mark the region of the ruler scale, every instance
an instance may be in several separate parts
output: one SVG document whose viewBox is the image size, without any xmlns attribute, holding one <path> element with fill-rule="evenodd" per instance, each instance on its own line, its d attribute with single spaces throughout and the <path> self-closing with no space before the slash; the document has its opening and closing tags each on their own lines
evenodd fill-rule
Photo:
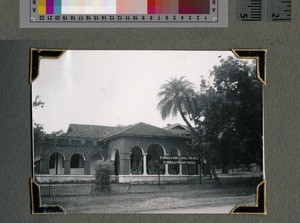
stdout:
<svg viewBox="0 0 300 223">
<path fill-rule="evenodd" d="M 261 21 L 263 17 L 262 11 L 263 13 L 263 7 L 262 0 L 238 0 L 237 5 L 238 16 L 238 20 L 243 21 Z"/>
<path fill-rule="evenodd" d="M 268 6 L 268 20 L 271 21 L 287 21 L 287 22 L 291 21 L 292 9 L 292 7 L 291 0 L 268 0 L 267 4 Z"/>
<path fill-rule="evenodd" d="M 292 7 L 291 0 L 237 0 L 237 19 L 240 21 L 261 21 L 265 20 L 270 21 L 291 21 L 292 9 Z"/>
</svg>

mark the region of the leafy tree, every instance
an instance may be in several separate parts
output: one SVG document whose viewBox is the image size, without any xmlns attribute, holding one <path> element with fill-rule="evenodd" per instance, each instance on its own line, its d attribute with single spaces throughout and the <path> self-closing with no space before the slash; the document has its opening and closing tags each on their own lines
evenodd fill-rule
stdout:
<svg viewBox="0 0 300 223">
<path fill-rule="evenodd" d="M 228 167 L 240 167 L 242 164 L 247 166 L 253 163 L 257 163 L 261 165 L 262 157 L 262 99 L 261 95 L 262 91 L 262 86 L 256 77 L 256 70 L 254 66 L 240 60 L 230 57 L 225 60 L 221 60 L 221 65 L 215 66 L 211 74 L 215 78 L 212 86 L 205 85 L 206 90 L 199 95 L 197 102 L 197 114 L 203 118 L 197 120 L 197 129 L 201 134 L 204 141 L 210 142 L 212 147 L 214 148 L 213 157 L 216 163 L 221 163 L 223 172 L 227 172 Z"/>
<path fill-rule="evenodd" d="M 39 107 L 42 107 L 46 104 L 41 100 L 39 95 L 38 94 L 35 98 L 34 102 L 33 103 L 33 108 L 35 108 L 35 109 Z"/>
<path fill-rule="evenodd" d="M 178 112 L 189 128 L 191 132 L 193 140 L 193 146 L 198 148 L 198 150 L 201 156 L 206 159 L 207 163 L 212 171 L 215 181 L 215 185 L 220 185 L 220 181 L 212 164 L 211 156 L 209 153 L 210 149 L 208 143 L 203 143 L 201 140 L 201 136 L 192 125 L 192 122 L 196 122 L 198 116 L 196 116 L 197 102 L 198 97 L 194 89 L 194 85 L 184 77 L 180 77 L 179 79 L 175 78 L 171 78 L 171 79 L 161 86 L 161 89 L 157 96 L 162 97 L 162 98 L 157 107 L 160 111 L 162 119 L 166 119 L 169 115 L 176 116 Z"/>
<path fill-rule="evenodd" d="M 44 128 L 42 124 L 34 123 L 33 122 L 34 136 L 34 145 L 37 145 L 46 134 L 44 130 Z"/>
<path fill-rule="evenodd" d="M 193 134 L 197 134 L 188 119 L 193 119 L 189 115 L 193 113 L 192 111 L 195 107 L 194 102 L 195 93 L 193 84 L 184 77 L 180 77 L 179 79 L 175 78 L 171 78 L 171 79 L 161 86 L 161 89 L 157 96 L 162 98 L 157 107 L 160 111 L 163 121 L 169 116 L 171 115 L 175 118 L 179 111 L 179 113 Z"/>
<path fill-rule="evenodd" d="M 58 130 L 60 131 L 53 131 L 52 133 L 48 134 L 47 135 L 47 136 L 54 137 L 60 136 L 64 134 L 65 132 L 62 130 Z"/>
<path fill-rule="evenodd" d="M 35 123 L 35 120 L 33 124 L 34 136 L 34 145 L 37 145 L 46 134 L 46 132 L 44 130 L 44 126 L 41 124 Z M 35 98 L 35 99 L 32 106 L 33 106 L 34 109 L 36 109 L 40 107 L 44 107 L 45 103 L 41 100 L 39 95 L 38 94 Z"/>
<path fill-rule="evenodd" d="M 49 134 L 46 133 L 42 124 L 39 124 L 34 121 L 33 125 L 34 135 L 34 145 L 37 145 L 45 136 L 49 136 L 54 137 L 59 136 L 65 133 L 63 130 L 55 131 Z M 42 109 L 45 105 L 45 102 L 44 102 L 41 100 L 39 95 L 37 95 L 33 103 L 33 108 L 36 109 L 41 107 Z"/>
<path fill-rule="evenodd" d="M 202 79 L 199 92 L 195 92 L 193 84 L 183 77 L 178 79 L 172 78 L 161 86 L 161 90 L 157 96 L 162 97 L 157 107 L 160 111 L 163 119 L 171 115 L 175 116 L 179 113 L 191 131 L 193 140 L 193 147 L 197 149 L 202 157 L 205 158 L 209 167 L 213 173 L 216 185 L 220 185 L 220 181 L 215 170 L 215 165 L 223 166 L 223 172 L 227 172 L 228 167 L 239 167 L 242 165 L 249 165 L 252 163 L 257 163 L 261 165 L 262 157 L 262 86 L 256 77 L 256 70 L 254 66 L 243 61 L 229 57 L 225 60 L 222 58 L 220 66 L 214 66 L 211 76 L 213 79 L 213 84 L 208 84 L 205 79 Z M 190 124 L 194 122 L 194 127 Z"/>
</svg>

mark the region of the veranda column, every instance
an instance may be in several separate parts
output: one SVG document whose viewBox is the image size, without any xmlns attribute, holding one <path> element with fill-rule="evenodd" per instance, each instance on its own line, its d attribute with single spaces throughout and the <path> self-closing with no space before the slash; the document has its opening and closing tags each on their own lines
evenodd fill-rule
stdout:
<svg viewBox="0 0 300 223">
<path fill-rule="evenodd" d="M 110 161 L 113 169 L 112 173 L 113 171 L 113 175 L 116 175 L 115 162 L 116 161 Z"/>
<path fill-rule="evenodd" d="M 164 175 L 171 175 L 169 173 L 168 166 L 169 168 L 169 164 L 165 163 L 164 166 L 165 164 L 165 171 Z M 164 156 L 169 156 L 169 154 L 165 154 Z"/>
<path fill-rule="evenodd" d="M 143 153 L 143 175 L 147 175 L 147 162 L 146 164 L 147 160 L 147 153 Z"/>
<path fill-rule="evenodd" d="M 49 165 L 50 159 L 45 158 L 41 158 L 40 161 L 40 168 L 39 173 L 42 174 L 49 174 Z"/>
<path fill-rule="evenodd" d="M 168 166 L 168 164 L 165 164 L 165 174 L 163 175 L 169 175 Z"/>
<path fill-rule="evenodd" d="M 64 173 L 65 175 L 69 175 L 70 173 L 70 160 L 65 160 L 63 161 L 64 163 Z"/>
<path fill-rule="evenodd" d="M 130 153 L 127 153 L 123 152 L 119 154 L 120 156 L 120 164 L 119 171 L 120 169 L 119 175 L 130 175 L 130 165 L 131 161 L 130 157 Z"/>
<path fill-rule="evenodd" d="M 179 164 L 179 175 L 182 175 L 182 164 Z"/>
<path fill-rule="evenodd" d="M 90 161 L 85 160 L 84 163 L 84 175 L 90 175 Z"/>
</svg>

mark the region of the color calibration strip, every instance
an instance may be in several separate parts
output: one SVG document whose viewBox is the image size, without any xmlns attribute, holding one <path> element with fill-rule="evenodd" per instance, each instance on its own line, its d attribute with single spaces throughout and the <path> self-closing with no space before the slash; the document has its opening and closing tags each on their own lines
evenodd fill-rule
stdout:
<svg viewBox="0 0 300 223">
<path fill-rule="evenodd" d="M 210 0 L 37 0 L 38 14 L 42 15 L 75 14 L 210 14 Z"/>
<path fill-rule="evenodd" d="M 50 24 L 46 27 L 122 27 L 212 27 L 228 27 L 228 0 L 30 0 L 30 24 L 36 24 L 25 27 L 45 27 L 38 24 Z M 51 24 L 59 24 L 58 26 Z"/>
</svg>

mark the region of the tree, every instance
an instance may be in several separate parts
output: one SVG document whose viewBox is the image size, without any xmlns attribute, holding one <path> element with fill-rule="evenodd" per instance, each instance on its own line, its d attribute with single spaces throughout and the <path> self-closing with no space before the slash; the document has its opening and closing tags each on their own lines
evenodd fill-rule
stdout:
<svg viewBox="0 0 300 223">
<path fill-rule="evenodd" d="M 34 121 L 33 120 L 34 140 L 34 145 L 36 145 L 46 136 L 54 137 L 59 136 L 65 133 L 63 130 L 55 131 L 51 132 L 53 133 L 48 134 L 45 132 L 44 127 L 42 124 L 37 123 Z M 43 108 L 45 106 L 45 102 L 44 102 L 41 100 L 39 95 L 37 95 L 32 105 L 34 109 L 41 108 L 39 107 Z"/>
<path fill-rule="evenodd" d="M 214 176 L 215 183 L 218 187 L 221 184 L 216 172 L 212 164 L 211 156 L 209 153 L 211 150 L 209 143 L 201 142 L 201 136 L 194 128 L 191 123 L 193 122 L 197 122 L 196 117 L 197 117 L 196 112 L 197 99 L 198 97 L 194 89 L 194 85 L 184 77 L 180 77 L 179 79 L 175 78 L 171 78 L 171 79 L 161 86 L 160 92 L 158 93 L 158 97 L 162 97 L 157 107 L 160 111 L 162 119 L 166 119 L 169 115 L 175 116 L 179 113 L 189 128 L 191 132 L 193 141 L 193 147 L 198 149 L 200 154 L 207 162 Z"/>
<path fill-rule="evenodd" d="M 204 78 L 201 82 L 199 92 L 195 92 L 193 84 L 183 77 L 178 79 L 172 78 L 161 86 L 161 90 L 157 96 L 162 97 L 157 107 L 160 111 L 163 119 L 171 115 L 175 116 L 179 113 L 191 131 L 192 135 L 192 145 L 206 161 L 214 176 L 216 185 L 220 185 L 220 181 L 215 170 L 215 165 L 222 166 L 223 172 L 227 172 L 228 167 L 239 167 L 242 165 L 248 166 L 253 163 L 261 164 L 262 158 L 262 88 L 261 84 L 256 77 L 256 70 L 254 65 L 248 63 L 228 56 L 226 60 L 222 59 L 220 66 L 214 66 L 210 76 L 213 77 L 213 84 L 208 84 Z"/>
<path fill-rule="evenodd" d="M 161 101 L 158 104 L 157 109 L 159 109 L 163 120 L 165 120 L 168 116 L 173 115 L 171 116 L 176 117 L 178 112 L 189 128 L 193 134 L 197 134 L 196 133 L 190 122 L 186 118 L 192 119 L 192 117 L 187 117 L 191 112 L 194 108 L 194 99 L 195 93 L 193 84 L 184 77 L 180 77 L 179 79 L 175 78 L 171 78 L 171 79 L 161 86 L 161 90 L 158 94 L 158 97 L 162 97 Z"/>
<path fill-rule="evenodd" d="M 34 145 L 37 145 L 46 134 L 44 130 L 44 126 L 41 124 L 39 124 L 34 121 L 33 120 L 34 139 Z M 32 105 L 34 109 L 36 109 L 40 107 L 44 107 L 45 103 L 41 100 L 39 95 L 37 95 Z"/>
<path fill-rule="evenodd" d="M 47 136 L 54 137 L 60 136 L 64 134 L 65 132 L 62 130 L 58 130 L 60 131 L 53 131 L 52 133 L 48 134 L 47 135 Z"/>
<path fill-rule="evenodd" d="M 35 109 L 39 107 L 42 107 L 46 104 L 41 100 L 39 95 L 38 94 L 35 98 L 34 102 L 33 103 L 33 108 L 35 108 Z"/>
<path fill-rule="evenodd" d="M 34 145 L 37 145 L 46 134 L 44 130 L 44 128 L 42 124 L 34 123 L 33 122 L 34 136 Z"/>
<path fill-rule="evenodd" d="M 228 167 L 239 167 L 243 165 L 249 166 L 252 163 L 256 163 L 261 164 L 262 158 L 262 91 L 261 83 L 256 79 L 256 70 L 254 66 L 243 61 L 229 57 L 225 60 L 221 60 L 221 65 L 214 67 L 211 74 L 214 78 L 212 86 L 205 85 L 206 90 L 199 95 L 197 102 L 197 114 L 201 116 L 202 120 L 197 119 L 196 127 L 205 141 L 209 141 L 214 149 L 213 159 L 217 163 L 221 164 L 223 172 L 227 172 Z"/>
</svg>

